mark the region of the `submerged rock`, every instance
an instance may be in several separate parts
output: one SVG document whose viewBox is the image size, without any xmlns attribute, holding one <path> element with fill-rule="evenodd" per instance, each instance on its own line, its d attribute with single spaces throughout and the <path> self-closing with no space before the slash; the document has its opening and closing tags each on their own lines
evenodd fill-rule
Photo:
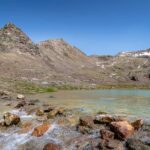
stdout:
<svg viewBox="0 0 150 150">
<path fill-rule="evenodd" d="M 50 125 L 46 124 L 44 124 L 39 126 L 33 129 L 35 130 L 32 132 L 32 136 L 40 137 L 41 136 L 50 128 Z"/>
<path fill-rule="evenodd" d="M 5 113 L 3 117 L 4 119 L 4 124 L 7 126 L 13 125 L 17 125 L 20 121 L 20 117 L 14 114 L 12 114 L 8 112 L 6 113 Z"/>
<path fill-rule="evenodd" d="M 32 130 L 32 122 L 31 121 L 27 121 L 25 122 L 21 125 L 21 129 L 16 133 L 21 134 L 27 133 Z"/>
<path fill-rule="evenodd" d="M 133 135 L 134 131 L 134 128 L 129 122 L 125 121 L 120 121 L 116 122 L 112 122 L 110 125 L 111 130 L 115 133 L 116 137 L 122 140 L 124 140 L 128 138 Z"/>
<path fill-rule="evenodd" d="M 49 143 L 45 145 L 43 149 L 44 150 L 60 150 L 60 146 L 52 143 Z"/>
</svg>

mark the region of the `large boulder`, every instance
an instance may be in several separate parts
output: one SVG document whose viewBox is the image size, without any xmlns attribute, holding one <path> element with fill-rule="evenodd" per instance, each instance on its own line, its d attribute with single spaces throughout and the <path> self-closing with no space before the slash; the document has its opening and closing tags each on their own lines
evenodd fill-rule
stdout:
<svg viewBox="0 0 150 150">
<path fill-rule="evenodd" d="M 44 124 L 39 126 L 33 129 L 35 130 L 32 132 L 32 136 L 40 137 L 41 136 L 47 131 L 49 131 L 47 130 L 51 127 L 50 126 L 49 124 Z"/>
<path fill-rule="evenodd" d="M 110 129 L 115 133 L 116 137 L 122 140 L 124 140 L 128 138 L 133 135 L 134 131 L 134 128 L 129 122 L 125 121 L 120 121 L 116 122 L 112 122 L 110 125 Z"/>
<path fill-rule="evenodd" d="M 52 143 L 49 143 L 45 145 L 43 149 L 44 150 L 60 150 L 60 146 Z"/>
<path fill-rule="evenodd" d="M 17 125 L 20 121 L 20 117 L 14 114 L 12 114 L 8 112 L 6 113 L 5 113 L 3 117 L 4 119 L 4 124 L 7 126 L 13 125 Z"/>
</svg>

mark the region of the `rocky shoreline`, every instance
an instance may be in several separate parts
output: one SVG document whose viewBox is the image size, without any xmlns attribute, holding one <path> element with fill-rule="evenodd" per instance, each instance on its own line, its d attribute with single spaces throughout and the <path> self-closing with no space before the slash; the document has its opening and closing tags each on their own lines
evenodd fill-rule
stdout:
<svg viewBox="0 0 150 150">
<path fill-rule="evenodd" d="M 80 110 L 74 109 L 70 109 L 63 107 L 59 106 L 55 106 L 43 103 L 38 100 L 30 100 L 23 95 L 20 94 L 16 96 L 16 99 L 13 99 L 10 93 L 6 91 L 0 91 L 0 99 L 8 101 L 7 106 L 12 108 L 12 110 L 3 114 L 0 124 L 0 144 L 2 149 L 7 150 L 11 149 L 16 150 L 66 150 L 129 150 L 150 150 L 150 124 L 145 122 L 141 119 L 129 120 L 125 117 L 117 115 L 108 114 L 105 112 L 100 112 L 96 114 L 82 114 Z"/>
</svg>

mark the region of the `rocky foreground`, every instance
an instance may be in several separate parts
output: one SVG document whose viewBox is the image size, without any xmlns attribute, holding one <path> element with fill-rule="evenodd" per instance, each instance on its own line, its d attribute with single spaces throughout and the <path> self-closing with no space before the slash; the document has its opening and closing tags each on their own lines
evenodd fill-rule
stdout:
<svg viewBox="0 0 150 150">
<path fill-rule="evenodd" d="M 108 149 L 117 150 L 150 150 L 150 124 L 145 122 L 141 119 L 134 120 L 130 121 L 125 117 L 108 114 L 104 112 L 100 112 L 94 115 L 86 114 L 81 113 L 80 110 L 74 109 L 67 109 L 58 105 L 59 106 L 54 106 L 42 103 L 38 100 L 29 100 L 23 95 L 17 95 L 16 99 L 13 99 L 10 94 L 6 91 L 0 91 L 0 99 L 6 101 L 7 101 L 7 106 L 11 108 L 9 112 L 4 113 L 0 123 L 0 145 L 2 150 L 16 149 L 19 150 L 62 150 L 110 150 Z"/>
</svg>

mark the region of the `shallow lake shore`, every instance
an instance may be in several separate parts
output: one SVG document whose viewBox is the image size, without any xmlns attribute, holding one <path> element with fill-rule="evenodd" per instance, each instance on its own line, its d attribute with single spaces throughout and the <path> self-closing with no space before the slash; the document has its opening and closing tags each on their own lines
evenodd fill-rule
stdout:
<svg viewBox="0 0 150 150">
<path fill-rule="evenodd" d="M 15 95 L 11 96 L 12 95 L 4 92 L 1 96 L 1 110 L 0 109 L 1 123 L 0 143 L 2 150 L 12 150 L 40 150 L 44 149 L 45 150 L 60 150 L 58 149 L 67 150 L 91 150 L 108 149 L 121 150 L 128 149 L 130 150 L 139 148 L 142 149 L 149 150 L 150 146 L 149 133 L 150 135 L 150 121 L 148 115 L 143 112 L 139 113 L 136 115 L 128 110 L 131 113 L 126 113 L 126 111 L 122 109 L 122 113 L 114 110 L 120 108 L 112 103 L 110 102 L 117 98 L 116 103 L 120 102 L 121 103 L 120 107 L 126 105 L 117 99 L 121 98 L 125 101 L 128 97 L 135 99 L 139 98 L 138 105 L 140 105 L 139 101 L 145 98 L 141 96 L 140 91 L 136 91 L 135 95 L 133 94 L 135 91 L 130 92 L 129 96 L 126 95 L 128 91 L 117 91 L 103 90 L 101 91 L 69 91 L 71 92 L 63 91 L 49 94 L 23 95 L 19 95 L 15 97 Z M 147 100 L 150 96 L 145 93 L 146 97 L 146 102 L 143 104 L 148 105 Z M 111 103 L 112 107 L 101 107 L 110 103 Z M 118 97 L 115 97 L 117 93 Z M 142 109 L 145 109 L 144 105 Z M 98 101 L 103 101 L 99 103 Z"/>
</svg>

